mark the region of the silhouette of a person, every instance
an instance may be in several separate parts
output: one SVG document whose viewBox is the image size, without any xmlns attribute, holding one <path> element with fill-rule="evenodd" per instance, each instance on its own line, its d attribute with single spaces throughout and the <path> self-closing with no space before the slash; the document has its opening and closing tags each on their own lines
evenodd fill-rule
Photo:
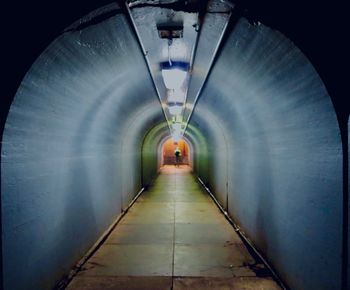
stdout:
<svg viewBox="0 0 350 290">
<path fill-rule="evenodd" d="M 180 162 L 181 150 L 180 151 L 179 147 L 177 147 L 174 152 L 175 156 L 175 166 L 179 166 Z"/>
</svg>

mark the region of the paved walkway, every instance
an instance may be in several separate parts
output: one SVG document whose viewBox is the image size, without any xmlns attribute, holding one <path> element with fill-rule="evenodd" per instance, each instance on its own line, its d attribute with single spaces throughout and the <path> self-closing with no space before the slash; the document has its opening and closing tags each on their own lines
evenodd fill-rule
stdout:
<svg viewBox="0 0 350 290">
<path fill-rule="evenodd" d="M 67 290 L 137 290 L 165 290 L 169 289 L 178 290 L 186 289 L 193 290 L 217 289 L 224 290 L 245 290 L 252 289 L 269 290 L 280 289 L 270 277 L 266 276 L 266 269 L 252 258 L 236 233 L 207 194 L 196 181 L 189 168 L 185 166 L 178 168 L 171 166 L 165 166 L 151 188 L 142 195 L 123 218 L 106 241 L 84 266 L 83 270 L 74 278 Z"/>
</svg>

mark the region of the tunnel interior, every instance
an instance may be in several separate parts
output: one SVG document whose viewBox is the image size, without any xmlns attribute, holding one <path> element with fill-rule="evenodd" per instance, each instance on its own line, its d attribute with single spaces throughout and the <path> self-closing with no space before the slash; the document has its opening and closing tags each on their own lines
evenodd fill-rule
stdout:
<svg viewBox="0 0 350 290">
<path fill-rule="evenodd" d="M 189 146 L 185 140 L 181 139 L 177 142 L 176 142 L 171 138 L 167 139 L 162 145 L 162 159 L 163 157 L 161 164 L 164 165 L 174 165 L 175 163 L 175 151 L 178 149 L 180 153 L 180 164 L 187 165 L 191 164 L 190 163 L 191 154 L 190 151 Z"/>
<path fill-rule="evenodd" d="M 280 32 L 260 22 L 256 23 L 235 11 L 235 3 L 228 1 L 209 1 L 207 11 L 197 11 L 193 0 L 183 12 L 175 1 L 167 1 L 161 13 L 152 5 L 138 6 L 137 1 L 130 1 L 128 11 L 120 4 L 112 3 L 93 11 L 66 28 L 39 56 L 24 77 L 10 106 L 3 132 L 1 151 L 1 195 L 3 272 L 4 290 L 52 289 L 80 260 L 106 230 L 127 208 L 138 193 L 152 184 L 162 165 L 173 163 L 175 147 L 180 147 L 184 164 L 190 165 L 194 174 L 214 195 L 222 207 L 271 265 L 283 282 L 291 289 L 343 289 L 348 262 L 344 261 L 344 180 L 349 178 L 344 173 L 345 148 L 337 113 L 326 87 L 313 65 L 298 47 Z M 186 59 L 175 59 L 173 63 L 184 63 L 190 72 L 187 76 L 186 102 L 165 102 L 169 90 L 163 84 L 160 63 L 164 63 L 164 56 L 151 49 L 155 43 L 151 33 L 161 34 L 159 27 L 173 34 L 174 40 L 182 27 L 186 42 L 194 47 L 196 55 L 186 52 Z M 201 33 L 186 34 L 196 16 L 204 18 Z M 181 14 L 183 23 L 174 17 L 170 29 L 164 24 L 163 13 Z M 171 113 L 175 106 L 181 107 L 181 121 Z M 144 24 L 152 17 L 158 21 L 157 27 Z M 177 123 L 182 140 L 177 137 Z"/>
</svg>

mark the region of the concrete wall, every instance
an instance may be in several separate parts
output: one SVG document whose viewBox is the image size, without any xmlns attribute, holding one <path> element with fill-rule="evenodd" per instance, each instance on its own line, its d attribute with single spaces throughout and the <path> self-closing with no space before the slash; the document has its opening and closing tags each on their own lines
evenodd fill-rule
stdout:
<svg viewBox="0 0 350 290">
<path fill-rule="evenodd" d="M 145 185 L 150 183 L 158 168 L 157 147 L 168 132 L 144 59 L 126 19 L 119 14 L 97 23 L 87 24 L 99 11 L 79 21 L 57 39 L 39 58 L 23 80 L 10 110 L 3 137 L 1 169 L 1 180 L 5 290 L 48 289 L 75 264 L 141 188 L 141 178 Z M 341 257 L 342 158 L 339 131 L 333 108 L 324 86 L 311 65 L 295 46 L 281 35 L 262 25 L 252 26 L 242 19 L 228 38 L 204 89 L 187 130 L 186 137 L 194 145 L 193 162 L 196 172 L 212 190 L 222 204 L 278 271 L 281 276 L 292 289 L 340 289 Z M 101 9 L 105 12 L 118 10 L 115 4 Z"/>
<path fill-rule="evenodd" d="M 202 177 L 246 234 L 267 258 L 291 289 L 340 289 L 341 274 L 342 208 L 342 157 L 340 133 L 334 109 L 325 87 L 310 63 L 294 45 L 282 35 L 262 25 L 252 25 L 242 18 L 227 40 L 218 58 L 195 109 L 190 125 L 198 129 L 205 136 L 208 143 L 209 176 Z M 221 151 L 215 150 L 221 144 Z"/>
<path fill-rule="evenodd" d="M 158 124 L 150 129 L 147 133 L 144 139 L 142 149 L 142 182 L 144 186 L 150 186 L 156 176 L 161 165 L 161 157 L 159 153 L 160 149 L 160 145 L 163 139 L 169 135 L 169 130 L 167 122 L 163 122 Z"/>
<path fill-rule="evenodd" d="M 200 176 L 206 181 L 207 181 L 209 177 L 208 154 L 208 146 L 206 138 L 199 129 L 189 124 L 187 128 L 185 133 L 185 137 L 192 146 L 193 148 L 193 169 L 196 174 Z"/>
<path fill-rule="evenodd" d="M 141 149 L 143 137 L 149 128 L 162 121 L 163 117 L 142 53 L 125 17 L 119 14 L 94 25 L 84 25 L 82 30 L 75 28 L 91 18 L 83 19 L 55 40 L 38 59 L 27 74 L 18 90 L 10 110 L 3 137 L 1 171 L 4 282 L 6 290 L 50 289 L 88 250 L 141 188 Z M 110 5 L 104 11 L 117 9 L 116 5 Z"/>
</svg>

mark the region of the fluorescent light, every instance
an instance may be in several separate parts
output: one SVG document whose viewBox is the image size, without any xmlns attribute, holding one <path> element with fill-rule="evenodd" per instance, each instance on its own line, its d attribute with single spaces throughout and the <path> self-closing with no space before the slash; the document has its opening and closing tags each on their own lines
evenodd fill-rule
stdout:
<svg viewBox="0 0 350 290">
<path fill-rule="evenodd" d="M 181 128 L 181 124 L 179 123 L 174 123 L 172 126 L 174 130 L 175 131 L 180 132 Z"/>
<path fill-rule="evenodd" d="M 182 110 L 182 106 L 176 105 L 172 105 L 174 106 L 169 106 L 168 108 L 171 115 L 177 115 L 181 114 Z"/>
<path fill-rule="evenodd" d="M 177 142 L 182 138 L 181 126 L 182 128 L 182 123 L 173 123 L 172 126 L 172 137 L 176 143 Z"/>
<path fill-rule="evenodd" d="M 162 74 L 165 86 L 167 87 L 167 89 L 173 90 L 180 89 L 182 86 L 186 78 L 187 74 L 187 72 L 183 70 L 181 70 L 177 68 L 172 68 L 174 69 L 162 69 Z"/>
<path fill-rule="evenodd" d="M 175 131 L 177 130 L 173 131 L 172 135 L 172 139 L 176 142 L 179 142 L 177 141 L 181 140 L 182 136 L 180 131 Z"/>
<path fill-rule="evenodd" d="M 173 133 L 172 138 L 174 141 L 175 142 L 177 143 L 178 142 L 181 140 L 181 135 L 175 134 L 174 135 Z"/>
<path fill-rule="evenodd" d="M 173 90 L 168 90 L 168 102 L 173 102 L 184 103 L 185 99 L 185 92 L 183 90 L 179 89 L 175 89 Z"/>
</svg>

